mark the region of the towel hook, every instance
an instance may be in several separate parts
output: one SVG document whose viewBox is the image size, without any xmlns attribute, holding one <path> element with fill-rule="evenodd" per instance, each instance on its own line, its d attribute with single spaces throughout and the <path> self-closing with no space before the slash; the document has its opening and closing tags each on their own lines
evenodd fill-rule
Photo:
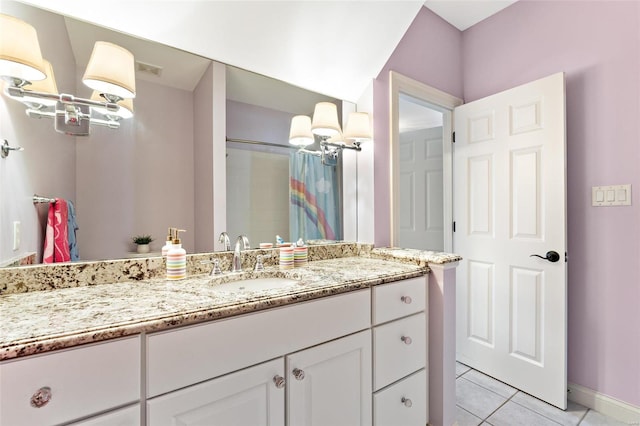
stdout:
<svg viewBox="0 0 640 426">
<path fill-rule="evenodd" d="M 24 151 L 24 148 L 20 147 L 21 146 L 11 147 L 6 139 L 5 139 L 3 144 L 0 148 L 0 156 L 1 158 L 5 158 L 9 156 L 10 151 Z"/>
</svg>

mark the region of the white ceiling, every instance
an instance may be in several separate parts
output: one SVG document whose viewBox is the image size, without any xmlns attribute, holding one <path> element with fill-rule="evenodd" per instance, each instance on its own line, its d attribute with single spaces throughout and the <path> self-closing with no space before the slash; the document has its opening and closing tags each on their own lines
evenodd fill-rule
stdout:
<svg viewBox="0 0 640 426">
<path fill-rule="evenodd" d="M 129 0 L 93 1 L 88 8 L 85 0 L 19 0 L 26 3 L 144 39 L 151 40 L 208 58 L 290 83 L 296 86 L 337 98 L 356 102 L 370 83 L 379 73 L 422 6 L 426 6 L 462 30 L 511 4 L 515 0 L 419 0 L 281 1 Z M 142 41 L 134 42 L 120 34 L 122 44 L 134 52 L 137 60 L 157 65 L 163 65 L 152 46 Z M 203 61 L 193 63 L 185 61 L 175 61 L 177 72 L 167 68 L 162 73 L 184 73 L 184 84 L 188 86 L 193 76 L 203 71 Z M 85 62 L 93 42 L 88 39 L 73 46 L 80 67 Z M 70 32 L 82 33 L 82 22 L 70 25 Z"/>
<path fill-rule="evenodd" d="M 399 1 L 268 1 L 131 0 L 92 1 L 76 0 L 20 0 L 23 2 L 142 38 L 155 41 L 231 65 L 291 83 L 296 86 L 350 101 L 357 101 L 367 87 L 383 67 L 423 4 L 423 0 Z"/>
<path fill-rule="evenodd" d="M 507 7 L 518 0 L 426 0 L 424 4 L 425 6 L 460 30 L 463 31 L 481 21 Z"/>
</svg>

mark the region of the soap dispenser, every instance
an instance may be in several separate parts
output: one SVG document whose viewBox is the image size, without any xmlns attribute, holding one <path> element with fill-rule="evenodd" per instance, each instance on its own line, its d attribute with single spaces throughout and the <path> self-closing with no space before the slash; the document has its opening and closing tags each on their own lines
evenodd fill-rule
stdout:
<svg viewBox="0 0 640 426">
<path fill-rule="evenodd" d="M 166 277 L 170 280 L 178 280 L 186 278 L 186 251 L 182 248 L 179 236 L 179 232 L 185 232 L 185 230 L 173 229 L 172 247 L 167 251 L 166 268 Z"/>
<path fill-rule="evenodd" d="M 168 228 L 168 232 L 167 236 L 166 243 L 162 248 L 162 256 L 166 258 L 168 251 L 172 248 L 173 244 L 173 229 L 175 228 Z"/>
</svg>

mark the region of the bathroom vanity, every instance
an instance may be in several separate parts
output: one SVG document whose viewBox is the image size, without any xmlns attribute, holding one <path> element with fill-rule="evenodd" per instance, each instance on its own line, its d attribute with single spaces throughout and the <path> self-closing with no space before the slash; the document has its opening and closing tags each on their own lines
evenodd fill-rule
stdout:
<svg viewBox="0 0 640 426">
<path fill-rule="evenodd" d="M 237 286 L 225 291 L 228 277 L 216 279 L 204 274 L 173 283 L 159 278 L 0 296 L 0 308 L 6 316 L 0 343 L 0 424 L 153 425 L 229 423 L 259 425 L 361 425 L 426 424 L 429 416 L 429 266 L 415 253 L 394 258 L 383 251 L 366 255 L 318 260 L 285 273 L 274 266 L 265 268 L 265 275 L 293 278 L 292 283 L 272 289 L 243 290 Z M 442 262 L 454 266 L 458 258 L 451 255 Z"/>
</svg>

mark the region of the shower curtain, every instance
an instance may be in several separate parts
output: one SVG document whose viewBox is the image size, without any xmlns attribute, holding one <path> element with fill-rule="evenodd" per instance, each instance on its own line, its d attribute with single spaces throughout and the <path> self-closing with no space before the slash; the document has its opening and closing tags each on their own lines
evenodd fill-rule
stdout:
<svg viewBox="0 0 640 426">
<path fill-rule="evenodd" d="M 291 152 L 290 157 L 290 238 L 294 242 L 301 238 L 305 241 L 318 239 L 327 240 L 335 240 L 341 238 L 341 223 L 338 209 L 339 205 L 338 181 L 336 167 L 324 166 L 319 157 L 295 152 Z"/>
</svg>

